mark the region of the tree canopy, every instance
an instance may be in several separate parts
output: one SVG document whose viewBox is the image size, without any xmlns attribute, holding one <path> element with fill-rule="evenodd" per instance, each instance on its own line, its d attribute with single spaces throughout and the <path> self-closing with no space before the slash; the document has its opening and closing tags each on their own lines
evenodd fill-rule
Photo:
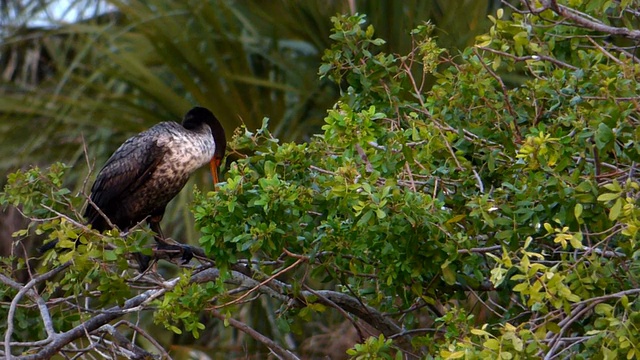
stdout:
<svg viewBox="0 0 640 360">
<path fill-rule="evenodd" d="M 475 45 L 455 54 L 438 47 L 430 23 L 419 26 L 410 33 L 411 49 L 404 53 L 388 53 L 364 15 L 334 16 L 331 47 L 325 50 L 319 76 L 338 85 L 341 97 L 327 113 L 321 133 L 304 143 L 282 142 L 272 135 L 267 118 L 258 129 L 238 127 L 229 146 L 241 158 L 227 166 L 224 183 L 214 191 L 199 187 L 191 208 L 200 234 L 197 261 L 168 279 L 156 274 L 138 275 L 127 263 L 127 253 L 152 251 L 143 245 L 150 234 L 143 226 L 122 237 L 117 230 L 100 234 L 85 226 L 79 212 L 87 194 L 75 194 L 63 187 L 65 165 L 23 170 L 10 175 L 1 202 L 19 206 L 31 224 L 15 234 L 16 242 L 31 232 L 60 241 L 56 252 L 48 252 L 36 271 L 24 258 L 3 258 L 0 290 L 7 301 L 0 309 L 5 350 L 23 359 L 44 358 L 60 351 L 110 352 L 124 357 L 170 356 L 137 320 L 140 313 L 151 313 L 154 323 L 182 336 L 210 337 L 213 328 L 234 327 L 253 339 L 251 352 L 267 351 L 284 360 L 324 355 L 304 352 L 304 341 L 319 330 L 310 324 L 333 326 L 342 322 L 355 330 L 359 341 L 346 352 L 353 359 L 452 358 L 640 358 L 640 276 L 638 264 L 640 124 L 637 45 L 640 35 L 636 1 L 522 1 L 519 8 L 507 4 L 490 17 L 493 26 Z M 250 322 L 257 303 L 269 312 L 266 325 Z M 28 268 L 32 280 L 25 284 L 15 281 L 16 273 Z"/>
</svg>

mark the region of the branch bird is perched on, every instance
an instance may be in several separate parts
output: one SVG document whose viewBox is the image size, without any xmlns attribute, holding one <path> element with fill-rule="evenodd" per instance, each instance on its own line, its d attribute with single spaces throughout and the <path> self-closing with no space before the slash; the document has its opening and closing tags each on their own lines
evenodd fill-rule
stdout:
<svg viewBox="0 0 640 360">
<path fill-rule="evenodd" d="M 174 248 L 165 243 L 160 224 L 167 205 L 182 189 L 194 171 L 207 163 L 210 163 L 214 184 L 218 182 L 218 169 L 225 154 L 226 140 L 224 129 L 212 112 L 205 108 L 195 107 L 186 114 L 181 125 L 175 122 L 162 122 L 127 140 L 113 153 L 99 173 L 91 189 L 91 200 L 86 209 L 84 216 L 94 229 L 101 231 L 110 229 L 109 221 L 124 232 L 145 219 L 155 233 L 159 248 Z M 138 256 L 142 271 L 146 269 L 149 259 Z M 45 251 L 53 246 L 47 244 L 43 247 Z M 191 255 L 185 246 L 185 256 Z"/>
</svg>

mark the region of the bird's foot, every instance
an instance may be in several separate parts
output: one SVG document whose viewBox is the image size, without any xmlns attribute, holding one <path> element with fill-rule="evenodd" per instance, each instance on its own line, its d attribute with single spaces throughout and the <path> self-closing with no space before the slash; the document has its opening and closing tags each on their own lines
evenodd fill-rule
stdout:
<svg viewBox="0 0 640 360">
<path fill-rule="evenodd" d="M 171 259 L 175 258 L 175 255 L 180 254 L 182 255 L 181 258 L 183 265 L 189 263 L 192 258 L 194 257 L 192 247 L 188 245 L 182 244 L 170 244 L 163 241 L 159 241 L 156 237 L 157 245 L 157 250 L 168 255 L 168 258 Z"/>
<path fill-rule="evenodd" d="M 182 245 L 183 249 L 183 252 L 181 260 L 182 260 L 182 265 L 185 265 L 189 263 L 194 256 L 192 251 L 191 246 L 187 245 Z"/>
</svg>

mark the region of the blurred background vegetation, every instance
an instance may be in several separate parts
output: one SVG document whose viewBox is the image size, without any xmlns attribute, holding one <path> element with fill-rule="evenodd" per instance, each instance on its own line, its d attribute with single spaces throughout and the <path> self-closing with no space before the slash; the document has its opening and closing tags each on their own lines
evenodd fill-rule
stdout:
<svg viewBox="0 0 640 360">
<path fill-rule="evenodd" d="M 387 41 L 384 50 L 388 52 L 408 52 L 411 44 L 410 30 L 428 20 L 435 25 L 439 44 L 453 54 L 473 43 L 476 36 L 486 31 L 490 24 L 486 17 L 500 6 L 500 0 L 408 0 L 404 1 L 354 0 L 248 0 L 244 1 L 216 0 L 0 0 L 0 186 L 10 171 L 62 161 L 72 167 L 67 186 L 78 191 L 87 191 L 87 176 L 93 175 L 122 141 L 160 121 L 179 120 L 188 109 L 196 104 L 210 108 L 222 122 L 229 137 L 242 122 L 250 129 L 258 128 L 264 117 L 268 117 L 273 134 L 283 141 L 304 141 L 320 129 L 327 110 L 333 106 L 340 89 L 317 77 L 323 51 L 330 46 L 331 17 L 339 13 L 362 13 L 374 25 L 377 35 Z M 193 192 L 185 189 L 170 206 L 163 222 L 166 233 L 180 241 L 198 243 L 188 205 Z M 0 218 L 1 255 L 10 252 L 11 233 L 24 225 L 15 209 L 5 209 Z M 202 171 L 191 179 L 203 189 L 210 189 L 209 177 Z M 193 339 L 168 339 L 177 346 L 181 343 L 193 345 Z M 212 332 L 198 340 L 201 345 L 211 341 Z M 269 322 L 264 322 L 265 329 L 256 329 L 269 335 Z M 259 312 L 269 313 L 266 309 L 246 309 Z"/>
</svg>

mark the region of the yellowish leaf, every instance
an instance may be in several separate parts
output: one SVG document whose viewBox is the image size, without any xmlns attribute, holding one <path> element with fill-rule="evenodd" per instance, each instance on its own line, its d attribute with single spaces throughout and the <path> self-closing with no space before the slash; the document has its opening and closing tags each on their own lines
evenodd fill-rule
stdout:
<svg viewBox="0 0 640 360">
<path fill-rule="evenodd" d="M 620 194 L 618 193 L 605 193 L 598 196 L 597 200 L 603 202 L 610 201 L 620 197 Z"/>
<path fill-rule="evenodd" d="M 574 210 L 574 214 L 576 218 L 576 219 L 580 219 L 581 216 L 583 211 L 583 205 L 579 203 L 575 205 Z"/>
<path fill-rule="evenodd" d="M 464 351 L 457 351 L 452 353 L 447 357 L 445 358 L 452 359 L 458 359 L 464 357 L 465 353 Z"/>
<path fill-rule="evenodd" d="M 475 335 L 484 336 L 490 336 L 490 332 L 489 334 L 487 331 L 479 329 L 471 329 L 471 333 Z"/>
<path fill-rule="evenodd" d="M 582 241 L 583 239 L 582 233 L 579 232 L 570 237 L 570 240 L 571 246 L 575 248 L 576 249 L 582 249 L 583 247 Z"/>
</svg>

